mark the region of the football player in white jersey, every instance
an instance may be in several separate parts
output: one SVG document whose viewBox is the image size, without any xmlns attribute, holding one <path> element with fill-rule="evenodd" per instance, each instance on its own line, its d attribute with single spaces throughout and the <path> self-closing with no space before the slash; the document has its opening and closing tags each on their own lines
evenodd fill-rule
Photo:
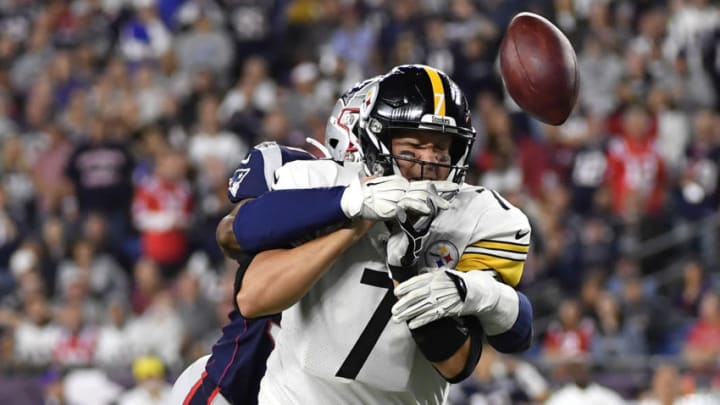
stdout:
<svg viewBox="0 0 720 405">
<path fill-rule="evenodd" d="M 264 294 L 242 302 L 243 314 L 237 304 L 229 315 L 230 323 L 223 327 L 221 338 L 213 345 L 212 353 L 199 359 L 188 367 L 174 383 L 171 402 L 181 404 L 219 404 L 228 403 L 250 405 L 257 403 L 257 394 L 267 358 L 274 345 L 271 333 L 280 323 L 280 311 L 298 300 L 313 283 L 344 250 L 362 236 L 377 220 L 393 220 L 399 207 L 405 212 L 420 214 L 430 212 L 427 203 L 434 196 L 441 208 L 448 205 L 436 195 L 436 188 L 443 189 L 441 184 L 415 184 L 412 193 L 406 193 L 411 183 L 401 176 L 366 179 L 361 186 L 284 190 L 270 191 L 276 170 L 290 161 L 316 159 L 304 150 L 266 142 L 254 147 L 234 172 L 228 183 L 228 197 L 236 206 L 217 226 L 217 241 L 228 257 L 238 260 L 239 264 L 234 287 L 236 292 L 244 284 L 265 286 L 272 283 L 276 287 Z M 361 82 L 340 98 L 338 110 L 360 104 L 350 96 L 366 85 Z M 245 280 L 244 275 L 249 262 L 262 271 Z M 293 249 L 271 250 L 291 247 L 318 235 L 318 237 Z M 261 316 L 254 316 L 254 306 L 267 311 Z M 453 184 L 447 184 L 454 191 L 457 187 Z"/>
<path fill-rule="evenodd" d="M 460 89 L 445 74 L 428 66 L 402 66 L 357 91 L 361 107 L 344 109 L 330 120 L 338 131 L 327 133 L 326 146 L 342 165 L 326 160 L 291 162 L 276 172 L 275 190 L 336 187 L 359 190 L 356 202 L 342 207 L 346 216 L 359 215 L 367 204 L 374 204 L 360 178 L 371 175 L 393 177 L 400 174 L 411 181 L 404 195 L 412 196 L 415 188 L 427 190 L 427 181 L 453 180 L 461 188 L 441 201 L 422 191 L 429 210 L 422 215 L 405 215 L 401 208 L 393 224 L 377 223 L 364 237 L 347 249 L 301 299 L 283 313 L 283 327 L 277 338 L 260 391 L 260 403 L 443 403 L 449 382 L 460 381 L 470 374 L 480 355 L 480 342 L 483 331 L 491 345 L 503 352 L 521 351 L 530 345 L 532 310 L 526 297 L 512 288 L 519 282 L 529 246 L 530 227 L 524 214 L 492 190 L 462 184 L 474 135 L 467 103 Z M 272 307 L 272 285 L 250 282 L 256 273 L 252 263 L 237 297 L 267 297 L 242 314 L 252 317 L 286 308 L 293 300 Z M 387 277 L 388 267 L 397 287 Z"/>
</svg>

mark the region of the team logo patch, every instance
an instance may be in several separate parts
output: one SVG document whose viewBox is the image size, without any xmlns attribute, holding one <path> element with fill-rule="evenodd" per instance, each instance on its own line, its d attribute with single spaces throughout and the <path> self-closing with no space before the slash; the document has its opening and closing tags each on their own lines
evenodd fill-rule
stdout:
<svg viewBox="0 0 720 405">
<path fill-rule="evenodd" d="M 242 168 L 236 170 L 233 175 L 228 182 L 228 188 L 232 196 L 236 196 L 241 183 L 250 171 L 250 168 Z"/>
<path fill-rule="evenodd" d="M 364 120 L 368 117 L 376 101 L 378 93 L 378 84 L 374 82 L 368 89 L 366 93 L 360 106 L 360 115 Z"/>
<path fill-rule="evenodd" d="M 448 267 L 453 268 L 458 262 L 459 258 L 458 249 L 449 241 L 442 240 L 435 242 L 429 246 L 425 253 L 425 258 L 427 266 L 444 267 Z"/>
</svg>

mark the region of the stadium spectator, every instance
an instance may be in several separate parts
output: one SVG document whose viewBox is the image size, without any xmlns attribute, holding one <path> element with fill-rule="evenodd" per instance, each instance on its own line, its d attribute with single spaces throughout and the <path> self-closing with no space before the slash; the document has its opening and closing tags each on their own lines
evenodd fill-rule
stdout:
<svg viewBox="0 0 720 405">
<path fill-rule="evenodd" d="M 103 322 L 99 325 L 97 333 L 97 342 L 94 354 L 93 363 L 98 366 L 112 373 L 121 375 L 130 365 L 132 359 L 133 351 L 132 343 L 129 339 L 129 335 L 127 330 L 131 316 L 131 312 L 126 297 L 118 296 L 114 296 L 113 299 L 109 300 Z"/>
<path fill-rule="evenodd" d="M 49 121 L 42 132 L 43 142 L 35 158 L 32 169 L 33 180 L 38 192 L 38 208 L 40 215 L 60 215 L 63 211 L 63 203 L 69 192 L 63 183 L 63 172 L 72 151 L 72 144 L 62 129 L 55 122 Z"/>
<path fill-rule="evenodd" d="M 62 367 L 87 367 L 91 365 L 93 360 L 97 341 L 97 330 L 94 323 L 89 322 L 85 317 L 84 310 L 81 304 L 67 301 L 59 311 L 59 335 L 52 348 L 53 358 L 53 362 Z"/>
<path fill-rule="evenodd" d="M 118 401 L 118 405 L 165 405 L 169 404 L 169 396 L 171 387 L 165 379 L 166 375 L 165 367 L 159 358 L 152 356 L 145 356 L 137 358 L 132 365 L 133 376 L 137 385 L 121 395 Z"/>
<path fill-rule="evenodd" d="M 34 223 L 35 218 L 34 205 L 34 201 L 36 197 L 37 191 L 30 172 L 31 164 L 28 158 L 28 152 L 23 140 L 20 136 L 10 136 L 5 138 L 2 144 L 2 154 L 0 157 L 0 187 L 4 188 L 6 192 L 6 209 L 10 211 L 13 218 L 19 222 L 21 226 L 29 226 Z"/>
<path fill-rule="evenodd" d="M 24 315 L 5 326 L 11 326 L 14 331 L 14 361 L 25 366 L 36 367 L 42 367 L 53 360 L 53 351 L 61 337 L 61 329 L 53 320 L 50 306 L 45 296 L 41 293 L 36 293 L 26 297 L 24 301 Z"/>
<path fill-rule="evenodd" d="M 702 263 L 691 258 L 684 263 L 682 271 L 682 281 L 680 286 L 673 288 L 672 297 L 674 306 L 679 309 L 686 318 L 691 319 L 697 317 L 699 314 L 700 303 L 702 299 L 707 293 L 711 292 L 713 286 L 707 276 Z"/>
<path fill-rule="evenodd" d="M 641 394 L 641 398 L 636 405 L 655 405 L 674 404 L 680 401 L 681 395 L 681 376 L 677 367 L 671 364 L 663 364 L 654 371 L 651 384 L 649 388 L 648 392 Z"/>
<path fill-rule="evenodd" d="M 208 71 L 218 78 L 218 81 L 224 85 L 228 80 L 228 70 L 234 58 L 234 50 L 230 36 L 227 32 L 218 28 L 207 12 L 201 9 L 197 13 L 190 29 L 178 36 L 174 49 L 177 54 L 178 62 L 180 71 L 191 74 L 198 71 Z"/>
<path fill-rule="evenodd" d="M 130 206 L 132 195 L 131 175 L 134 165 L 134 160 L 128 147 L 122 141 L 109 138 L 109 122 L 100 120 L 93 120 L 88 123 L 88 139 L 76 145 L 69 159 L 65 169 L 65 173 L 73 188 L 77 203 L 77 210 L 81 213 L 100 212 L 108 219 L 109 233 L 115 246 L 119 246 L 130 231 Z"/>
<path fill-rule="evenodd" d="M 699 312 L 699 318 L 691 327 L 686 338 L 684 350 L 684 357 L 693 371 L 700 372 L 712 372 L 715 368 L 720 360 L 720 346 L 718 343 L 720 340 L 720 296 L 715 292 L 711 292 L 704 295 L 700 303 Z"/>
<path fill-rule="evenodd" d="M 258 123 L 260 117 L 269 112 L 277 105 L 278 88 L 273 78 L 269 76 L 267 60 L 256 56 L 247 58 L 243 65 L 242 73 L 233 87 L 229 89 L 222 101 L 218 111 L 221 123 L 229 125 L 237 129 L 238 133 L 243 135 L 247 144 L 254 144 L 259 132 Z"/>
<path fill-rule="evenodd" d="M 596 327 L 590 344 L 592 357 L 596 359 L 620 358 L 644 355 L 647 351 L 643 331 L 638 324 L 626 321 L 616 298 L 608 293 L 600 295 L 595 308 L 596 320 Z"/>
<path fill-rule="evenodd" d="M 134 12 L 132 18 L 122 27 L 119 46 L 123 53 L 125 58 L 130 62 L 141 62 L 147 60 L 151 61 L 159 59 L 163 54 L 169 50 L 173 38 L 167 28 L 158 17 L 155 2 L 152 0 L 133 0 L 132 4 L 134 8 Z"/>
<path fill-rule="evenodd" d="M 98 305 L 104 305 L 113 295 L 126 296 L 129 292 L 127 276 L 123 271 L 120 266 L 110 255 L 100 252 L 86 239 L 79 239 L 71 245 L 72 254 L 71 259 L 61 262 L 58 266 L 57 282 L 56 290 L 63 302 L 74 301 L 81 306 L 86 299 Z M 99 318 L 99 311 L 92 306 L 85 312 L 94 320 Z"/>
<path fill-rule="evenodd" d="M 545 403 L 548 405 L 566 405 L 587 403 L 592 404 L 620 405 L 625 403 L 622 397 L 616 392 L 609 388 L 593 382 L 587 359 L 582 356 L 578 356 L 566 360 L 567 364 L 568 373 L 573 380 L 552 393 Z"/>
<path fill-rule="evenodd" d="M 187 148 L 189 160 L 197 170 L 202 171 L 210 159 L 218 159 L 228 171 L 236 165 L 248 151 L 248 147 L 242 139 L 237 135 L 221 128 L 218 116 L 219 101 L 215 95 L 207 95 L 201 98 L 198 106 L 197 125 L 189 139 Z"/>
<path fill-rule="evenodd" d="M 486 343 L 483 347 L 483 354 L 474 372 L 466 381 L 450 386 L 449 403 L 453 405 L 470 405 L 478 403 L 490 403 L 500 405 L 504 405 L 528 403 L 541 403 L 546 400 L 550 393 L 550 389 L 547 379 L 531 364 L 521 359 L 499 353 Z"/>
<path fill-rule="evenodd" d="M 178 315 L 182 321 L 185 331 L 184 351 L 188 353 L 196 353 L 202 355 L 208 352 L 213 341 L 209 344 L 205 340 L 209 334 L 215 336 L 217 331 L 220 326 L 217 318 L 215 315 L 215 307 L 213 303 L 204 296 L 201 290 L 200 275 L 193 273 L 193 269 L 189 268 L 179 275 L 177 283 L 177 294 L 176 303 Z"/>
<path fill-rule="evenodd" d="M 583 317 L 577 300 L 567 299 L 561 303 L 558 312 L 558 319 L 553 322 L 548 328 L 543 344 L 543 353 L 544 357 L 550 360 L 562 360 L 574 356 L 589 355 L 591 348 L 591 343 L 595 330 L 593 323 L 591 319 Z"/>
<path fill-rule="evenodd" d="M 164 277 L 169 279 L 174 277 L 179 271 L 190 252 L 188 231 L 193 207 L 193 198 L 190 186 L 186 179 L 186 160 L 184 155 L 176 151 L 167 150 L 157 156 L 153 175 L 137 186 L 133 200 L 133 218 L 136 228 L 140 231 L 141 243 L 141 254 L 157 263 L 161 267 Z"/>
</svg>

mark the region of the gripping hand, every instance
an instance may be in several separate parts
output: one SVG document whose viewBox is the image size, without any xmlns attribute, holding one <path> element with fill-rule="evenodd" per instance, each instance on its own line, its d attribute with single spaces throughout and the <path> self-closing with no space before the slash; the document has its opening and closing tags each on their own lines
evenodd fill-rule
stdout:
<svg viewBox="0 0 720 405">
<path fill-rule="evenodd" d="M 394 291 L 398 299 L 397 303 L 392 308 L 393 319 L 397 322 L 404 322 L 409 321 L 409 329 L 415 329 L 441 318 L 470 315 L 479 316 L 494 309 L 500 298 L 500 283 L 494 279 L 492 272 L 486 271 L 471 271 L 464 273 L 453 270 L 441 268 L 415 276 L 397 286 Z"/>
<path fill-rule="evenodd" d="M 450 203 L 447 199 L 443 198 L 443 194 L 458 192 L 459 184 L 449 181 L 437 181 L 423 180 L 421 181 L 414 181 L 410 182 L 406 193 L 400 201 L 398 205 L 407 212 L 427 216 L 435 216 L 437 210 L 444 210 L 449 208 Z"/>
<path fill-rule="evenodd" d="M 363 183 L 358 179 L 350 184 L 343 193 L 340 204 L 345 216 L 351 219 L 360 218 L 371 220 L 388 220 L 393 218 L 397 215 L 398 209 L 398 204 L 406 194 L 409 183 L 404 177 L 397 175 L 380 177 L 371 179 Z"/>
</svg>

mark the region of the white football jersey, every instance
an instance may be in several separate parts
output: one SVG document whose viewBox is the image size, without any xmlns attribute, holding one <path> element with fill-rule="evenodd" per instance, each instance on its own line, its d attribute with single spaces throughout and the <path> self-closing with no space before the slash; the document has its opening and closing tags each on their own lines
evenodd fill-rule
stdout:
<svg viewBox="0 0 720 405">
<path fill-rule="evenodd" d="M 390 234 L 385 223 L 377 223 L 368 234 L 345 252 L 301 300 L 283 312 L 282 327 L 276 340 L 276 347 L 268 359 L 267 373 L 261 384 L 260 404 L 441 404 L 446 399 L 448 384 L 418 350 L 406 324 L 391 321 L 391 309 L 396 300 L 392 292 L 393 286 L 386 269 L 385 248 Z M 421 259 L 426 267 L 448 267 L 463 271 L 492 269 L 507 283 L 514 286 L 518 283 L 529 245 L 530 229 L 526 216 L 492 190 L 464 185 L 447 210 L 441 212 L 434 220 Z M 290 162 L 277 171 L 275 189 L 325 187 L 348 184 L 359 175 L 361 166 L 354 164 L 339 165 L 332 160 Z"/>
</svg>

